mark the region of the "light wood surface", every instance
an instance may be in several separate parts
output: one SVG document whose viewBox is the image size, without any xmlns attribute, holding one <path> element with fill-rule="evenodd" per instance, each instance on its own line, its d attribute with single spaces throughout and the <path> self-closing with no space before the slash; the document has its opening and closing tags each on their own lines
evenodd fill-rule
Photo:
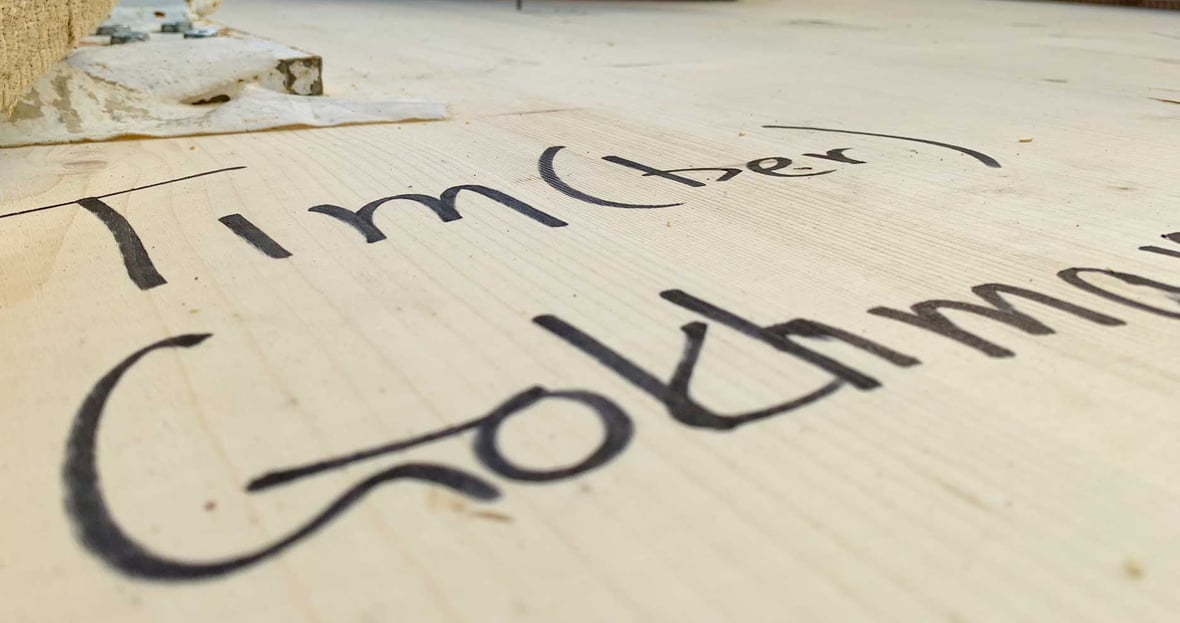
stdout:
<svg viewBox="0 0 1180 623">
<path fill-rule="evenodd" d="M 1180 613 L 1180 241 L 1160 237 L 1180 230 L 1180 14 L 1065 4 L 974 0 L 811 0 L 723 3 L 527 2 L 521 14 L 502 2 L 298 1 L 233 0 L 217 16 L 237 27 L 324 55 L 328 94 L 373 99 L 397 95 L 450 100 L 452 120 L 0 150 L 0 216 L 64 204 L 0 220 L 0 622 L 368 621 L 835 621 L 1175 621 Z M 536 385 L 555 393 L 457 434 L 252 493 L 245 488 L 256 477 L 468 424 Z M 313 205 L 355 210 L 378 198 L 478 184 L 458 193 L 455 214 L 399 198 L 377 209 L 370 236 Z M 678 291 L 728 311 L 757 328 L 807 318 L 892 350 L 741 328 L 735 317 L 697 313 Z M 670 382 L 696 322 L 707 331 L 687 396 Z M 828 394 L 796 409 L 740 425 L 704 416 L 759 410 L 824 388 Z M 941 299 L 981 306 L 943 310 L 948 324 L 905 322 L 912 305 Z M 282 551 L 253 560 L 234 559 L 279 542 L 324 511 L 342 510 Z M 696 187 L 602 159 L 610 156 L 661 169 L 724 167 L 744 172 L 682 172 Z M 560 192 L 561 183 L 611 202 L 673 207 L 615 208 Z M 269 237 L 268 256 L 239 237 L 249 222 Z M 137 251 L 118 215 L 134 230 L 151 265 L 123 263 Z M 117 195 L 123 190 L 231 167 L 209 175 Z M 597 353 L 590 337 L 648 374 Z M 558 181 L 537 165 L 549 153 Z M 799 126 L 864 134 L 764 127 Z"/>
</svg>

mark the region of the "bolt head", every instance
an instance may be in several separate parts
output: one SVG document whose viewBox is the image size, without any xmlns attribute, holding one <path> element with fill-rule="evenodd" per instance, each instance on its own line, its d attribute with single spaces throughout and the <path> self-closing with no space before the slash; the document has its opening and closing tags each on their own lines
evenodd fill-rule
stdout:
<svg viewBox="0 0 1180 623">
<path fill-rule="evenodd" d="M 112 35 L 118 32 L 129 31 L 130 27 L 124 24 L 103 24 L 97 27 L 94 34 L 103 36 Z"/>
<path fill-rule="evenodd" d="M 192 30 L 193 26 L 192 22 L 187 20 L 179 20 L 175 21 L 162 23 L 160 27 L 162 33 L 184 33 Z"/>
<path fill-rule="evenodd" d="M 110 38 L 110 43 L 113 45 L 147 41 L 151 38 L 147 33 L 143 32 L 126 30 L 113 33 Z"/>
<path fill-rule="evenodd" d="M 188 39 L 191 38 L 209 38 L 218 36 L 220 33 L 220 29 L 211 27 L 200 27 L 202 28 L 197 28 L 184 32 L 184 38 Z"/>
</svg>

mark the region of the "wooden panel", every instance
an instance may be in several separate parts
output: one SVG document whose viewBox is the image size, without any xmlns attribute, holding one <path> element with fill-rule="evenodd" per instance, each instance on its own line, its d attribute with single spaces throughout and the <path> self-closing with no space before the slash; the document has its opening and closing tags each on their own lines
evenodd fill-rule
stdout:
<svg viewBox="0 0 1180 623">
<path fill-rule="evenodd" d="M 1172 621 L 1180 607 L 1180 429 L 1175 397 L 1180 377 L 1180 187 L 1176 184 L 1180 15 L 1067 4 L 954 0 L 689 3 L 505 3 L 364 1 L 292 3 L 282 14 L 262 0 L 236 0 L 218 17 L 243 29 L 323 53 L 328 94 L 377 98 L 394 94 L 450 100 L 451 121 L 0 150 L 0 500 L 0 621 L 60 621 L 960 621 Z M 370 204 L 373 223 L 350 214 Z"/>
</svg>

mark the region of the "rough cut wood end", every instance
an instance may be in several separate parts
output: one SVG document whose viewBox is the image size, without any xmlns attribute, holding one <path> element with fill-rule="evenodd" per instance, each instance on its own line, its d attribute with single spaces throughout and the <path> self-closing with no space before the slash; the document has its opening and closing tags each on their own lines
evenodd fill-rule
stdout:
<svg viewBox="0 0 1180 623">
<path fill-rule="evenodd" d="M 38 77 L 52 64 L 65 56 L 88 33 L 110 13 L 117 0 L 0 0 L 0 111 L 10 110 Z"/>
</svg>

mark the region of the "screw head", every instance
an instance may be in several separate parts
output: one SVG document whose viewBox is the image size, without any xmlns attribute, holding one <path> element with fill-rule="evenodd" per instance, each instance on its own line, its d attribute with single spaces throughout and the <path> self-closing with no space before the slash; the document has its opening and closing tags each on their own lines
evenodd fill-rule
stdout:
<svg viewBox="0 0 1180 623">
<path fill-rule="evenodd" d="M 147 41 L 151 38 L 147 33 L 143 32 L 126 30 L 127 31 L 118 31 L 112 34 L 110 38 L 110 44 L 115 45 Z"/>
<path fill-rule="evenodd" d="M 124 24 L 115 24 L 110 23 L 106 24 L 102 24 L 96 28 L 95 33 L 97 35 L 103 36 L 112 35 L 118 32 L 129 31 L 130 27 Z"/>
<path fill-rule="evenodd" d="M 218 36 L 220 33 L 220 29 L 212 27 L 200 27 L 202 28 L 197 28 L 184 32 L 184 38 L 188 39 L 191 38 L 209 38 Z"/>
<path fill-rule="evenodd" d="M 168 33 L 182 33 L 190 31 L 193 29 L 193 25 L 191 21 L 185 20 L 176 20 L 178 21 L 165 22 L 161 24 L 160 28 L 161 32 Z"/>
</svg>

